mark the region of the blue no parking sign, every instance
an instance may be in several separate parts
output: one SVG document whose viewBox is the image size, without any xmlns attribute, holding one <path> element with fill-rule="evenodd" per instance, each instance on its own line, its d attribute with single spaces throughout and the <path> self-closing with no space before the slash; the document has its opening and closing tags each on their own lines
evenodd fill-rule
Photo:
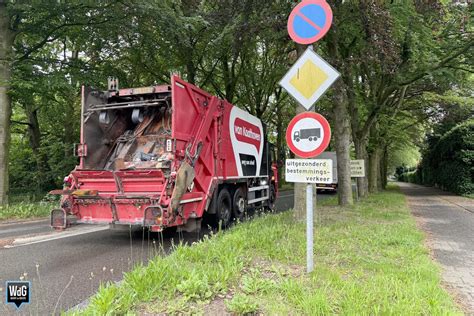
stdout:
<svg viewBox="0 0 474 316">
<path fill-rule="evenodd" d="M 288 22 L 288 31 L 291 38 L 297 43 L 306 45 L 311 44 L 319 40 L 327 33 L 331 26 L 333 17 L 331 8 L 325 0 L 305 0 L 296 6 L 291 13 Z"/>
</svg>

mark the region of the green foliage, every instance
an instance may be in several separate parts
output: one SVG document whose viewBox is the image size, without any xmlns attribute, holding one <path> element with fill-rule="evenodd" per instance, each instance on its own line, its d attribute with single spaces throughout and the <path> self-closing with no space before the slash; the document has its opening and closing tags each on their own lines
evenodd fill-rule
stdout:
<svg viewBox="0 0 474 316">
<path fill-rule="evenodd" d="M 400 315 L 427 314 L 432 315 L 461 314 L 448 294 L 441 286 L 440 271 L 432 261 L 423 243 L 423 234 L 418 231 L 403 196 L 398 190 L 392 188 L 388 191 L 371 196 L 355 206 L 346 208 L 318 205 L 322 209 L 323 219 L 315 231 L 315 271 L 310 274 L 305 274 L 305 233 L 304 224 L 294 222 L 291 211 L 274 215 L 268 214 L 236 226 L 224 233 L 220 233 L 190 246 L 179 245 L 169 256 L 153 258 L 147 267 L 141 266 L 126 274 L 122 284 L 101 288 L 86 310 L 70 313 L 87 315 L 132 313 L 175 314 L 196 313 L 226 297 L 225 304 L 227 311 L 239 314 L 260 313 L 272 315 L 329 314 L 363 315 L 367 314 Z"/>
<path fill-rule="evenodd" d="M 112 284 L 100 284 L 98 291 L 100 294 L 93 297 L 91 303 L 97 306 L 97 313 L 103 315 L 113 315 L 114 305 L 113 307 L 114 301 L 114 297 L 117 293 L 117 287 Z M 107 291 L 105 290 L 107 287 Z"/>
<path fill-rule="evenodd" d="M 10 149 L 11 193 L 26 192 L 40 194 L 61 186 L 63 177 L 69 173 L 78 162 L 73 156 L 73 144 L 79 142 L 80 104 L 80 88 L 82 84 L 104 89 L 108 75 L 118 77 L 121 87 L 135 87 L 169 82 L 170 73 L 178 73 L 185 79 L 265 119 L 270 131 L 280 131 L 270 136 L 282 153 L 284 144 L 281 132 L 293 113 L 294 107 L 277 83 L 287 69 L 289 51 L 295 49 L 288 39 L 284 21 L 292 4 L 287 1 L 269 4 L 261 1 L 239 2 L 145 0 L 86 3 L 80 1 L 58 2 L 8 2 L 8 9 L 16 31 L 12 86 L 11 92 L 13 112 L 12 123 L 12 144 Z"/>
<path fill-rule="evenodd" d="M 0 206 L 0 220 L 11 219 L 22 219 L 29 218 L 44 217 L 48 216 L 53 208 L 57 207 L 57 203 L 47 202 L 29 203 L 21 202 L 5 206 Z"/>
<path fill-rule="evenodd" d="M 417 169 L 416 170 L 402 173 L 403 174 L 399 174 L 397 178 L 398 180 L 399 181 L 412 183 L 419 184 L 423 184 L 421 172 Z"/>
<path fill-rule="evenodd" d="M 242 291 L 246 294 L 250 295 L 254 295 L 260 293 L 267 293 L 273 289 L 276 283 L 272 280 L 265 279 L 257 269 L 253 269 L 250 274 L 242 277 Z"/>
<path fill-rule="evenodd" d="M 8 1 L 8 12 L 15 32 L 13 74 L 10 92 L 13 106 L 12 129 L 12 144 L 10 149 L 11 191 L 39 194 L 60 186 L 62 179 L 78 162 L 72 155 L 72 144 L 79 142 L 80 88 L 82 84 L 104 89 L 107 76 L 119 77 L 121 87 L 133 87 L 169 82 L 169 73 L 177 73 L 187 80 L 245 109 L 263 119 L 268 128 L 270 140 L 277 145 L 279 156 L 288 155 L 284 140 L 284 131 L 295 110 L 295 104 L 277 83 L 297 57 L 298 48 L 287 38 L 286 21 L 295 1 L 197 1 L 148 0 L 87 3 L 75 0 L 54 2 Z M 449 90 L 462 90 L 470 97 L 473 85 L 466 84 L 473 50 L 461 50 L 469 43 L 472 24 L 469 8 L 445 2 L 360 2 L 343 1 L 331 3 L 334 13 L 334 27 L 315 49 L 341 72 L 346 91 L 351 97 L 348 104 L 354 141 L 369 139 L 369 130 L 375 125 L 377 131 L 370 136 L 369 151 L 380 145 L 390 155 L 387 167 L 392 168 L 402 162 L 412 165 L 417 157 L 415 147 L 430 124 L 424 123 L 443 104 L 462 103 L 458 94 Z M 334 104 L 330 93 L 319 101 L 320 111 L 329 115 Z M 467 102 L 465 107 L 444 107 L 446 115 L 455 118 L 469 109 Z M 406 107 L 399 99 L 411 101 Z M 431 95 L 422 95 L 421 91 L 430 91 Z"/>
<path fill-rule="evenodd" d="M 406 172 L 398 175 L 398 180 L 404 182 L 417 183 L 415 182 L 416 176 L 416 171 L 411 171 L 413 172 Z"/>
<path fill-rule="evenodd" d="M 195 272 L 192 272 L 189 279 L 183 280 L 176 286 L 177 290 L 183 295 L 186 300 L 190 300 L 209 299 L 213 294 L 212 290 L 210 289 L 209 284 L 205 276 L 204 277 Z"/>
<path fill-rule="evenodd" d="M 227 301 L 226 302 L 227 309 L 231 312 L 240 315 L 249 315 L 256 314 L 258 309 L 258 304 L 256 304 L 252 298 L 244 294 L 236 294 L 231 300 Z"/>
<path fill-rule="evenodd" d="M 377 151 L 385 153 L 379 162 L 385 170 L 391 171 L 403 164 L 413 166 L 417 164 L 417 153 L 423 146 L 423 138 L 426 132 L 431 130 L 441 114 L 440 105 L 467 100 L 472 104 L 472 82 L 468 82 L 469 73 L 472 72 L 472 38 L 470 34 L 473 28 L 471 16 L 472 6 L 462 6 L 440 1 L 418 2 L 414 1 L 368 2 L 361 1 L 351 2 L 345 1 L 336 6 L 335 17 L 339 17 L 345 25 L 337 25 L 339 37 L 337 43 L 341 55 L 337 61 L 345 66 L 341 72 L 348 91 L 348 101 L 351 118 L 351 127 L 357 155 L 359 159 L 367 159 L 365 151 L 370 154 Z M 456 107 L 444 106 L 445 113 L 457 112 Z M 459 97 L 458 90 L 464 90 L 466 97 Z M 343 33 L 344 27 L 350 28 L 349 32 Z M 431 102 L 435 95 L 438 102 Z M 464 109 L 472 109 L 467 103 Z M 346 6 L 349 12 L 342 10 Z M 430 93 L 431 100 L 426 96 Z M 346 19 L 352 22 L 346 24 Z M 371 179 L 374 184 L 377 179 Z"/>
<path fill-rule="evenodd" d="M 409 145 L 394 146 L 390 148 L 392 151 L 390 155 L 388 163 L 389 163 L 388 168 L 389 173 L 394 173 L 397 166 L 415 167 L 419 162 L 421 158 L 421 154 L 418 147 L 414 144 Z"/>
<path fill-rule="evenodd" d="M 440 138 L 432 147 L 428 148 L 424 156 L 420 171 L 422 174 L 423 182 L 429 184 L 437 185 L 443 189 L 459 194 L 468 195 L 474 193 L 474 120 L 469 120 L 452 129 Z"/>
<path fill-rule="evenodd" d="M 28 190 L 32 183 L 35 172 L 35 160 L 31 149 L 28 145 L 28 142 L 23 135 L 13 134 L 11 142 L 11 148 L 13 148 L 10 153 L 10 179 L 11 193 L 15 194 L 25 192 L 31 192 L 36 190 Z"/>
</svg>

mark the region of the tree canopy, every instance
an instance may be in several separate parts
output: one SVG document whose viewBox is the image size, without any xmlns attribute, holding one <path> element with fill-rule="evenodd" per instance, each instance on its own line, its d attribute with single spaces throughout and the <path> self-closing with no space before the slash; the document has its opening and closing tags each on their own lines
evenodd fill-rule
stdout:
<svg viewBox="0 0 474 316">
<path fill-rule="evenodd" d="M 227 100 L 264 120 L 281 157 L 288 154 L 282 137 L 297 105 L 277 84 L 303 48 L 291 43 L 286 28 L 287 17 L 297 2 L 290 0 L 269 1 L 205 0 L 37 1 L 25 2 L 0 0 L 0 21 L 7 29 L 0 36 L 2 42 L 0 76 L 0 145 L 0 204 L 6 203 L 8 194 L 28 193 L 40 195 L 62 184 L 62 179 L 76 164 L 72 148 L 79 138 L 80 88 L 82 84 L 105 88 L 107 76 L 118 77 L 122 88 L 169 82 L 170 73 L 178 73 L 186 80 Z M 342 78 L 317 105 L 317 110 L 328 115 L 334 130 L 333 145 L 340 157 L 340 203 L 350 203 L 352 198 L 348 163 L 350 156 L 365 160 L 371 177 L 357 181 L 362 197 L 384 186 L 387 173 L 403 162 L 416 160 L 418 150 L 426 149 L 425 134 L 442 135 L 456 125 L 461 117 L 472 116 L 473 73 L 474 67 L 473 4 L 460 4 L 444 1 L 375 1 L 329 1 L 334 13 L 334 23 L 326 37 L 315 45 L 315 50 L 325 58 L 342 74 Z"/>
</svg>

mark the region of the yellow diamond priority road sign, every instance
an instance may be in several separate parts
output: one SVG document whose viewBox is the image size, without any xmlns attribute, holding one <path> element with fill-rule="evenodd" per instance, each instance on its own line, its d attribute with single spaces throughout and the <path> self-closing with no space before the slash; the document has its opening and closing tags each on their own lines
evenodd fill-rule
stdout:
<svg viewBox="0 0 474 316">
<path fill-rule="evenodd" d="M 327 90 L 337 79 L 341 74 L 337 71 L 310 48 L 308 48 L 291 69 L 287 73 L 280 82 L 281 86 L 304 107 L 309 110 L 312 106 Z"/>
</svg>

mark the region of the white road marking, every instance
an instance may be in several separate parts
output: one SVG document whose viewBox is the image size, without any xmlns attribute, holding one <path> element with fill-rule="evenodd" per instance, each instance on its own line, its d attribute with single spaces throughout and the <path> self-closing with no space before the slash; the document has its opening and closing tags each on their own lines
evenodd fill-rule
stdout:
<svg viewBox="0 0 474 316">
<path fill-rule="evenodd" d="M 76 227 L 79 229 L 70 229 L 59 233 L 55 232 L 53 234 L 41 235 L 29 237 L 17 238 L 11 244 L 3 246 L 6 248 L 13 248 L 35 244 L 45 242 L 66 238 L 91 233 L 107 230 L 109 229 L 109 226 L 99 225 L 101 226 L 86 227 L 80 226 Z"/>
</svg>

